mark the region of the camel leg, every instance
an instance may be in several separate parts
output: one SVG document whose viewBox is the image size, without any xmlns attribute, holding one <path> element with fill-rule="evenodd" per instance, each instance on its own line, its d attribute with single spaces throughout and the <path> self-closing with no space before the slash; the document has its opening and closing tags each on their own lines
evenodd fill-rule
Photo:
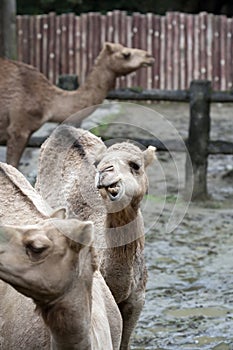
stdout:
<svg viewBox="0 0 233 350">
<path fill-rule="evenodd" d="M 132 293 L 127 300 L 124 301 L 119 304 L 118 304 L 123 320 L 123 329 L 121 343 L 120 350 L 129 350 L 130 348 L 130 338 L 133 331 L 136 326 L 138 320 L 142 309 L 144 304 L 144 293 Z"/>
<path fill-rule="evenodd" d="M 11 165 L 17 168 L 19 164 L 20 159 L 25 148 L 29 138 L 31 134 L 31 131 L 27 130 L 21 130 L 17 128 L 17 132 L 13 127 L 9 127 L 7 133 L 8 131 L 7 147 L 7 151 L 6 162 Z"/>
</svg>

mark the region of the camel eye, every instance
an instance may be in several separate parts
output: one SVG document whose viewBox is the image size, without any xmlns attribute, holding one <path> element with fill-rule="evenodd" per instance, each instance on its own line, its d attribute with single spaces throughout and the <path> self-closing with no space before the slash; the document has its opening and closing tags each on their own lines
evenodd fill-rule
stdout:
<svg viewBox="0 0 233 350">
<path fill-rule="evenodd" d="M 124 58 L 125 60 L 126 58 L 126 60 L 130 58 L 131 54 L 132 53 L 128 52 L 126 53 L 122 53 L 122 54 Z"/>
<path fill-rule="evenodd" d="M 140 169 L 140 165 L 132 161 L 130 162 L 129 163 L 130 168 L 136 171 L 138 171 Z"/>
<path fill-rule="evenodd" d="M 40 247 L 37 247 L 33 246 L 31 243 L 27 245 L 26 248 L 27 254 L 34 253 L 34 254 L 38 254 L 38 255 L 45 251 L 48 247 L 44 246 Z"/>
</svg>

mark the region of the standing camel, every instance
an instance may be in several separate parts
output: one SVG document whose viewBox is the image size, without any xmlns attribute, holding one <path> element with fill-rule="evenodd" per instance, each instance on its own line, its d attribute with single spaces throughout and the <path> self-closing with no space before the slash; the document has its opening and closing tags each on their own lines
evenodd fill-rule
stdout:
<svg viewBox="0 0 233 350">
<path fill-rule="evenodd" d="M 144 303 L 147 274 L 144 259 L 144 229 L 140 206 L 141 201 L 148 188 L 148 181 L 145 171 L 146 167 L 155 159 L 155 148 L 151 146 L 143 152 L 136 146 L 128 142 L 118 143 L 107 149 L 101 140 L 89 132 L 69 126 L 61 125 L 42 146 L 39 164 L 39 172 L 36 187 L 44 199 L 54 208 L 61 204 L 67 206 L 70 215 L 74 215 L 83 220 L 91 220 L 95 223 L 96 243 L 99 249 L 101 271 L 120 309 L 123 320 L 123 328 L 121 346 L 120 350 L 128 350 L 131 335 L 141 312 Z M 97 169 L 93 164 L 97 164 Z"/>
<path fill-rule="evenodd" d="M 147 52 L 143 50 L 127 48 L 119 44 L 105 43 L 105 44 L 84 84 L 77 91 L 65 91 L 51 84 L 46 77 L 33 67 L 23 63 L 0 58 L 0 142 L 7 142 L 7 163 L 17 167 L 21 156 L 32 133 L 40 128 L 45 122 L 52 121 L 61 123 L 71 115 L 88 107 L 95 106 L 102 103 L 108 92 L 115 87 L 117 77 L 125 75 L 135 71 L 144 66 L 150 66 L 154 61 L 151 55 Z M 88 115 L 86 113 L 79 114 L 80 118 L 78 123 Z"/>
<path fill-rule="evenodd" d="M 92 223 L 77 220 L 72 218 L 64 220 L 65 210 L 61 209 L 52 214 L 48 212 L 49 208 L 21 174 L 15 168 L 0 162 L 0 191 L 1 195 L 0 214 L 1 219 L 0 230 L 0 281 L 0 349 L 39 350 L 119 350 L 122 330 L 122 319 L 118 308 L 111 293 L 98 269 L 95 250 L 91 245 L 94 238 Z"/>
</svg>

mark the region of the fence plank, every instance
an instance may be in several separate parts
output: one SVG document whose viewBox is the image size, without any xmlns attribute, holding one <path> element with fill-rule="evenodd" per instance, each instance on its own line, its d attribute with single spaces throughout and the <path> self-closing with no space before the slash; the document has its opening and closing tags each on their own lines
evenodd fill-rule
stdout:
<svg viewBox="0 0 233 350">
<path fill-rule="evenodd" d="M 227 89 L 231 89 L 233 85 L 232 86 L 233 76 L 232 62 L 233 54 L 233 45 L 232 41 L 233 35 L 232 28 L 233 30 L 233 23 L 232 19 L 228 18 L 227 20 L 226 47 L 226 85 Z"/>
<path fill-rule="evenodd" d="M 226 80 L 226 46 L 227 26 L 227 18 L 224 16 L 220 16 L 220 88 L 221 90 L 225 90 L 227 89 Z"/>
<path fill-rule="evenodd" d="M 214 19 L 214 31 L 213 50 L 213 88 L 217 90 L 220 89 L 220 20 L 219 16 L 215 16 Z"/>
<path fill-rule="evenodd" d="M 187 71 L 186 84 L 186 88 L 188 88 L 194 76 L 194 54 L 193 56 L 194 48 L 194 16 L 192 15 L 187 15 L 186 18 L 186 32 L 187 52 Z"/>
<path fill-rule="evenodd" d="M 179 15 L 178 13 L 174 13 L 173 20 L 174 41 L 173 48 L 174 46 L 173 53 L 174 51 L 173 68 L 172 67 L 173 74 L 173 89 L 179 89 L 180 85 L 179 65 L 180 59 L 180 49 L 179 44 L 180 26 L 179 19 L 180 21 Z"/>
<path fill-rule="evenodd" d="M 56 44 L 55 46 L 56 34 L 56 20 L 55 13 L 51 13 L 49 14 L 48 25 L 48 77 L 51 82 L 56 83 L 56 75 L 55 56 L 55 50 Z"/>
</svg>

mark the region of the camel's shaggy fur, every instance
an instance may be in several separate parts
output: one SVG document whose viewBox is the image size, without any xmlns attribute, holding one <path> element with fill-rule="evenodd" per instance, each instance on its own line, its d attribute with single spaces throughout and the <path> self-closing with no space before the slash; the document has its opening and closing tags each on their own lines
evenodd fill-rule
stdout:
<svg viewBox="0 0 233 350">
<path fill-rule="evenodd" d="M 20 62 L 16 62 L 0 58 L 0 140 L 7 143 L 7 162 L 17 167 L 21 156 L 31 134 L 42 126 L 45 122 L 50 121 L 62 122 L 71 115 L 88 107 L 96 106 L 102 102 L 110 89 L 114 88 L 117 77 L 128 74 L 135 71 L 141 67 L 151 65 L 154 60 L 148 52 L 142 50 L 127 48 L 119 44 L 105 43 L 104 47 L 97 59 L 95 64 L 86 81 L 77 91 L 64 91 L 51 84 L 45 77 L 34 68 L 26 64 Z M 89 108 L 87 112 L 79 113 L 79 122 L 94 110 Z"/>
<path fill-rule="evenodd" d="M 0 279 L 5 282 L 0 283 L 0 349 L 43 350 L 87 350 L 119 350 L 122 328 L 121 315 L 112 295 L 98 269 L 94 249 L 91 245 L 93 240 L 93 226 L 91 222 L 85 222 L 74 219 L 64 219 L 65 210 L 61 209 L 52 214 L 42 199 L 18 171 L 9 165 L 0 163 L 1 216 L 0 235 Z M 35 305 L 42 318 L 35 311 Z M 13 212 L 17 213 L 14 218 Z"/>
<path fill-rule="evenodd" d="M 89 132 L 69 126 L 64 125 L 59 127 L 44 144 L 41 151 L 38 178 L 36 188 L 54 209 L 57 205 L 66 205 L 70 215 L 76 214 L 78 218 L 91 220 L 95 223 L 96 237 L 95 244 L 100 248 L 99 253 L 101 268 L 104 277 L 113 294 L 122 314 L 123 320 L 123 331 L 121 349 L 129 349 L 129 340 L 141 311 L 144 301 L 145 287 L 147 275 L 144 260 L 144 234 L 143 221 L 140 211 L 140 203 L 147 190 L 148 184 L 145 168 L 152 162 L 155 157 L 154 146 L 142 152 L 137 146 L 126 142 L 113 145 L 107 149 L 101 140 Z M 96 169 L 94 163 L 98 163 Z"/>
</svg>

